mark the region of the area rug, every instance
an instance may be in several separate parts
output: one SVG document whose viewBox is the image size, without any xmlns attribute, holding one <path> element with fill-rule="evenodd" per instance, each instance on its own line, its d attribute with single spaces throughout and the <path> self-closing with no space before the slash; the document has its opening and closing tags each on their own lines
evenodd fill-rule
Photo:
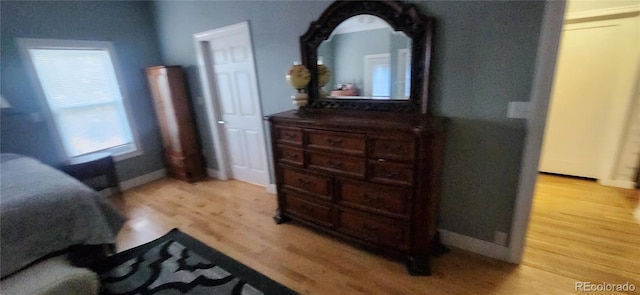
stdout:
<svg viewBox="0 0 640 295">
<path fill-rule="evenodd" d="M 172 229 L 168 234 L 148 243 L 111 256 L 95 264 L 92 269 L 98 273 L 101 284 L 101 294 L 231 294 L 246 295 L 271 294 L 297 294 L 297 293 L 191 237 L 177 229 Z"/>
</svg>

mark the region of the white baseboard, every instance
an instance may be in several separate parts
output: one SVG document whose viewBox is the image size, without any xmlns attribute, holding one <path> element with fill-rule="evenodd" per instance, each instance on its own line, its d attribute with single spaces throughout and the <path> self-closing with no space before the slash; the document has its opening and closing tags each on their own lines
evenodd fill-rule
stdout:
<svg viewBox="0 0 640 295">
<path fill-rule="evenodd" d="M 159 179 L 166 177 L 166 173 L 165 169 L 162 169 L 143 175 L 124 181 L 120 182 L 120 186 L 123 191 L 142 185 L 153 181 Z"/>
<path fill-rule="evenodd" d="M 216 179 L 220 179 L 220 174 L 219 170 L 215 170 L 210 168 L 206 168 L 206 169 L 208 176 Z"/>
<path fill-rule="evenodd" d="M 166 172 L 164 169 L 156 171 L 141 176 L 130 179 L 119 183 L 121 190 L 123 191 L 145 184 L 153 181 L 158 179 L 166 177 Z M 112 187 L 107 188 L 102 190 L 98 192 L 102 197 L 107 197 L 112 195 L 117 192 L 116 188 Z"/>
<path fill-rule="evenodd" d="M 274 184 L 268 184 L 266 187 L 266 191 L 271 194 L 277 194 L 277 192 L 276 185 Z"/>
<path fill-rule="evenodd" d="M 508 261 L 509 253 L 509 248 L 501 245 L 456 233 L 445 230 L 439 229 L 441 241 L 443 244 L 466 250 L 472 252 L 485 256 L 505 261 Z"/>
<path fill-rule="evenodd" d="M 640 9 L 640 5 L 629 5 L 631 6 L 614 7 L 610 8 L 590 10 L 570 13 L 567 13 L 566 20 L 574 20 L 586 18 L 600 17 L 607 16 L 611 16 L 621 14 L 637 13 Z"/>
<path fill-rule="evenodd" d="M 206 170 L 209 177 L 220 180 L 228 180 L 226 179 L 222 179 L 220 176 L 220 171 L 215 169 L 207 168 Z M 276 194 L 276 188 L 275 184 L 269 184 L 265 187 L 267 192 L 272 194 Z M 255 185 L 264 186 L 261 184 L 257 184 Z"/>
<path fill-rule="evenodd" d="M 612 180 L 606 179 L 598 179 L 598 183 L 605 186 L 617 187 L 619 188 L 632 189 L 635 187 L 635 183 L 631 181 L 623 180 L 616 180 L 610 179 Z"/>
</svg>

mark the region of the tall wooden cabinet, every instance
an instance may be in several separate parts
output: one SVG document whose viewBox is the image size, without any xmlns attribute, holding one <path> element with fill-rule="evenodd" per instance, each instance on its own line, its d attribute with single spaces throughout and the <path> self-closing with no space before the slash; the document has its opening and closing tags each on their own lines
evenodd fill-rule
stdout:
<svg viewBox="0 0 640 295">
<path fill-rule="evenodd" d="M 316 109 L 298 111 L 294 110 L 270 116 L 278 199 L 278 210 L 275 219 L 278 223 L 292 219 L 314 228 L 370 248 L 394 255 L 400 255 L 406 258 L 409 272 L 413 274 L 430 274 L 430 256 L 437 242 L 437 219 L 443 152 L 445 119 L 416 114 L 328 110 Z"/>
<path fill-rule="evenodd" d="M 158 66 L 145 69 L 154 101 L 154 105 L 162 136 L 167 171 L 169 176 L 189 182 L 199 180 L 205 176 L 202 156 L 196 129 L 191 114 L 183 72 L 181 66 Z"/>
</svg>

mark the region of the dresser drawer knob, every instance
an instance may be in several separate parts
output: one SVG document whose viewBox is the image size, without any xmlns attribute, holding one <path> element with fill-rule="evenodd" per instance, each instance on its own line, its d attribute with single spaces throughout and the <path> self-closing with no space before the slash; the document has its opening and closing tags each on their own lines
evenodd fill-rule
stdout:
<svg viewBox="0 0 640 295">
<path fill-rule="evenodd" d="M 301 211 L 304 211 L 302 212 L 309 215 L 313 215 L 314 213 L 314 208 L 309 206 L 305 204 L 302 204 L 300 207 Z"/>
<path fill-rule="evenodd" d="M 327 138 L 326 141 L 328 144 L 335 147 L 336 146 L 340 146 L 343 142 L 343 140 L 341 139 Z"/>
<path fill-rule="evenodd" d="M 286 152 L 285 157 L 288 158 L 296 160 L 298 159 L 299 155 L 295 153 L 287 153 Z"/>
<path fill-rule="evenodd" d="M 397 172 L 391 172 L 385 171 L 382 173 L 382 177 L 391 179 L 395 179 L 397 180 L 401 179 L 402 173 L 395 171 Z"/>
<path fill-rule="evenodd" d="M 378 234 L 380 230 L 378 227 L 370 225 L 366 223 L 361 223 L 360 228 L 365 232 L 370 235 L 376 235 Z"/>
<path fill-rule="evenodd" d="M 330 160 L 328 160 L 327 163 L 328 167 L 335 169 L 341 169 L 343 167 L 343 163 L 341 162 L 337 162 Z"/>
<path fill-rule="evenodd" d="M 379 205 L 377 204 L 381 201 L 381 197 L 379 196 L 372 196 L 366 193 L 364 193 L 362 197 L 364 202 L 371 206 L 372 206 Z"/>
<path fill-rule="evenodd" d="M 283 134 L 283 138 L 288 139 L 295 139 L 297 137 L 295 133 L 284 132 Z"/>
<path fill-rule="evenodd" d="M 309 186 L 311 185 L 311 181 L 301 178 L 298 178 L 298 183 L 302 186 Z"/>
<path fill-rule="evenodd" d="M 392 146 L 388 144 L 384 143 L 383 146 L 383 148 L 387 153 L 398 154 L 401 152 L 402 148 L 403 147 L 398 145 Z"/>
</svg>

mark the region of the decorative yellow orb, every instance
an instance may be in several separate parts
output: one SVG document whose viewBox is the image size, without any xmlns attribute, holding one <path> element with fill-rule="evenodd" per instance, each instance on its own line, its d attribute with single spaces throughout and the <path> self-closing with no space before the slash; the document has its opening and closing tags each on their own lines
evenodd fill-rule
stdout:
<svg viewBox="0 0 640 295">
<path fill-rule="evenodd" d="M 319 64 L 317 65 L 318 71 L 318 81 L 320 85 L 321 86 L 322 86 L 326 85 L 329 81 L 331 77 L 331 72 L 328 67 L 323 64 Z"/>
<path fill-rule="evenodd" d="M 304 65 L 298 64 L 294 64 L 290 69 L 286 75 L 286 79 L 294 88 L 299 90 L 305 88 L 309 82 L 311 77 L 308 69 Z"/>
</svg>

